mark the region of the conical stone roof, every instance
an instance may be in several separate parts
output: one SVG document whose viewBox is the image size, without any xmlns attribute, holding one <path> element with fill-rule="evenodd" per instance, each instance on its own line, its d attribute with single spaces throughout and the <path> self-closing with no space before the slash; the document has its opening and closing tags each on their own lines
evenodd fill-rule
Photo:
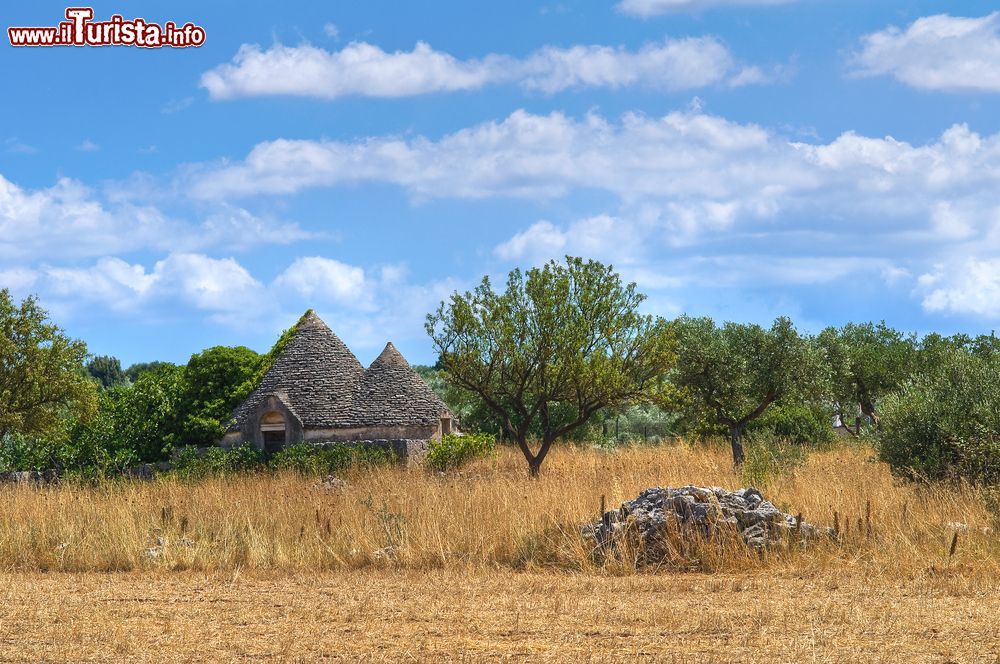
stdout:
<svg viewBox="0 0 1000 664">
<path fill-rule="evenodd" d="M 231 430 L 239 429 L 260 403 L 270 395 L 280 393 L 300 419 L 304 428 L 330 428 L 352 426 L 355 398 L 365 373 L 360 363 L 350 350 L 314 312 L 309 311 L 297 325 L 286 345 L 256 388 L 234 413 L 236 420 Z"/>
<path fill-rule="evenodd" d="M 399 426 L 436 423 L 442 415 L 449 415 L 448 408 L 423 379 L 418 375 L 390 341 L 378 357 L 364 372 L 363 379 L 355 399 L 354 410 L 355 426 Z"/>
</svg>

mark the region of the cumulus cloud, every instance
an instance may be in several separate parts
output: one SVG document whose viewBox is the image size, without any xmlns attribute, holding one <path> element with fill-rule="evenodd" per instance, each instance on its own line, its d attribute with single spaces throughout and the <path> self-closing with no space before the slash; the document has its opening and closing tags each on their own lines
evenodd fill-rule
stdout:
<svg viewBox="0 0 1000 664">
<path fill-rule="evenodd" d="M 76 180 L 61 177 L 52 187 L 31 190 L 17 185 L 0 175 L 0 259 L 21 261 L 37 258 L 98 257 L 145 249 L 195 251 L 223 245 L 239 249 L 263 243 L 288 243 L 308 238 L 309 234 L 293 223 L 263 220 L 245 210 L 224 204 L 213 205 L 201 223 L 192 223 L 171 218 L 156 207 L 123 199 L 109 200 Z"/>
<path fill-rule="evenodd" d="M 986 16 L 976 18 L 956 17 L 944 14 L 920 18 L 904 29 L 892 26 L 862 38 L 862 45 L 854 60 L 856 74 L 864 76 L 888 75 L 909 86 L 923 90 L 1000 92 L 1000 12 L 994 12 Z"/>
<path fill-rule="evenodd" d="M 714 85 L 743 85 L 768 82 L 775 77 L 756 66 L 739 66 L 727 47 L 715 37 L 670 39 L 631 51 L 623 47 L 580 45 L 564 48 L 547 46 L 522 59 L 494 53 L 479 59 L 461 60 L 419 41 L 412 51 L 385 52 L 376 45 L 355 41 L 336 52 L 306 44 L 294 47 L 277 44 L 264 51 L 258 45 L 243 45 L 230 63 L 223 64 L 203 74 L 201 84 L 215 100 L 267 95 L 293 95 L 333 99 L 345 96 L 402 97 L 429 93 L 478 89 L 491 84 L 514 83 L 549 94 L 572 88 L 595 87 L 617 88 L 631 86 L 668 90 L 682 90 Z"/>
<path fill-rule="evenodd" d="M 791 3 L 797 0 L 621 0 L 616 7 L 624 13 L 644 17 L 681 12 L 694 12 L 702 10 L 726 6 L 778 5 Z"/>
<path fill-rule="evenodd" d="M 447 197 L 476 198 L 500 195 L 540 199 L 562 196 L 575 187 L 591 187 L 616 193 L 625 198 L 691 196 L 723 197 L 737 189 L 766 189 L 774 183 L 796 181 L 799 164 L 782 164 L 781 156 L 795 153 L 789 144 L 778 141 L 767 131 L 754 125 L 743 125 L 696 112 L 676 112 L 657 119 L 629 113 L 618 124 L 592 114 L 578 121 L 559 113 L 539 116 L 518 110 L 502 121 L 485 123 L 444 136 L 440 139 L 380 137 L 353 142 L 278 139 L 256 145 L 242 162 L 204 166 L 187 173 L 186 188 L 196 196 L 211 199 L 264 193 L 288 194 L 310 187 L 375 182 L 398 184 L 417 198 Z"/>
<path fill-rule="evenodd" d="M 63 307 L 97 303 L 115 311 L 131 311 L 143 305 L 165 301 L 218 315 L 258 309 L 254 306 L 263 286 L 233 258 L 213 258 L 200 254 L 174 253 L 157 262 L 148 271 L 142 264 L 131 264 L 117 257 L 104 257 L 89 267 L 65 267 L 43 266 L 37 270 L 35 285 L 44 295 L 60 301 Z"/>
<path fill-rule="evenodd" d="M 499 258 L 510 261 L 530 259 L 535 261 L 559 257 L 565 254 L 598 257 L 620 263 L 628 263 L 644 253 L 641 243 L 650 227 L 639 220 L 627 220 L 605 214 L 576 220 L 563 229 L 547 221 L 537 222 L 524 231 L 518 233 L 495 248 L 494 252 Z"/>
<path fill-rule="evenodd" d="M 297 258 L 275 281 L 275 287 L 280 290 L 291 290 L 301 297 L 311 300 L 330 301 L 356 307 L 369 308 L 373 305 L 370 280 L 366 276 L 364 269 L 360 267 L 346 264 L 333 259 L 314 256 Z"/>
<path fill-rule="evenodd" d="M 422 137 L 376 137 L 353 142 L 282 139 L 258 144 L 242 161 L 202 165 L 185 174 L 181 186 L 199 198 L 216 199 L 264 194 L 288 194 L 315 187 L 384 182 L 402 187 L 413 199 L 515 197 L 540 200 L 556 198 L 577 190 L 605 191 L 617 197 L 628 216 L 665 229 L 665 242 L 683 246 L 705 233 L 725 230 L 747 221 L 809 218 L 814 230 L 909 233 L 914 239 L 972 239 L 994 228 L 1000 208 L 1000 134 L 983 135 L 957 124 L 929 143 L 916 145 L 890 137 L 866 137 L 850 131 L 825 144 L 793 141 L 758 125 L 737 123 L 693 109 L 656 118 L 629 113 L 616 122 L 591 114 L 576 120 L 560 113 L 537 115 L 518 110 L 502 121 L 487 122 L 432 140 Z M 515 238 L 501 252 L 512 252 L 518 243 L 565 243 L 552 228 L 541 226 L 531 230 L 532 238 Z"/>
<path fill-rule="evenodd" d="M 345 263 L 329 257 L 312 256 L 296 258 L 271 284 L 269 289 L 276 301 L 297 303 L 300 309 L 308 307 L 316 308 L 348 344 L 357 348 L 380 348 L 387 339 L 424 339 L 422 323 L 426 314 L 463 285 L 458 279 L 448 278 L 419 283 L 414 282 L 406 264 L 387 264 L 364 267 Z"/>
<path fill-rule="evenodd" d="M 969 314 L 992 318 L 1000 317 L 1000 260 L 993 258 L 982 259 L 972 258 L 964 258 L 937 265 L 930 271 L 920 276 L 918 280 L 918 289 L 923 295 L 922 303 L 925 310 L 932 312 L 939 312 L 955 314 Z"/>
<path fill-rule="evenodd" d="M 203 74 L 201 84 L 213 98 L 220 99 L 260 95 L 290 95 L 313 96 L 331 99 L 347 95 L 360 95 L 378 97 L 402 97 L 430 92 L 477 89 L 502 72 L 501 63 L 494 60 L 461 61 L 448 54 L 435 51 L 426 43 L 419 41 L 413 50 L 388 53 L 376 46 L 362 42 L 353 42 L 340 51 L 332 52 L 309 45 L 291 47 L 278 44 L 265 51 L 256 45 L 243 44 L 231 63 L 221 65 Z"/>
<path fill-rule="evenodd" d="M 113 315 L 151 319 L 203 317 L 213 322 L 230 326 L 271 325 L 276 320 L 293 320 L 307 308 L 316 308 L 351 347 L 374 350 L 387 340 L 423 339 L 422 323 L 427 312 L 465 284 L 451 278 L 415 283 L 405 264 L 359 266 L 320 256 L 297 258 L 269 282 L 258 278 L 233 257 L 218 258 L 196 253 L 172 253 L 148 266 L 107 255 L 88 265 L 45 265 L 0 270 L 0 283 L 20 297 L 32 293 L 39 295 L 43 304 L 61 318 L 71 319 L 80 315 Z"/>
<path fill-rule="evenodd" d="M 731 75 L 735 81 L 743 72 L 735 73 L 736 65 L 730 51 L 714 37 L 668 40 L 661 44 L 649 44 L 636 51 L 629 51 L 621 47 L 597 46 L 576 46 L 568 48 L 545 47 L 514 67 L 524 87 L 553 93 L 572 88 L 591 87 L 615 88 L 637 86 L 673 90 L 692 89 L 724 82 Z"/>
</svg>

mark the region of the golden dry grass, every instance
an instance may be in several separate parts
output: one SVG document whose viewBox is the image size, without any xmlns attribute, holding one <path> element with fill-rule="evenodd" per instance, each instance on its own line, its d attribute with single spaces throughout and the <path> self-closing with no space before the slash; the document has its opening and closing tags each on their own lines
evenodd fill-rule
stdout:
<svg viewBox="0 0 1000 664">
<path fill-rule="evenodd" d="M 648 486 L 695 483 L 735 488 L 741 484 L 723 448 L 678 446 L 636 447 L 611 453 L 566 447 L 552 453 L 538 481 L 527 478 L 523 460 L 509 450 L 460 472 L 442 476 L 416 468 L 382 468 L 350 474 L 346 490 L 328 490 L 315 479 L 292 474 L 244 476 L 187 482 L 170 479 L 145 483 L 112 483 L 98 488 L 64 485 L 49 488 L 11 487 L 0 489 L 0 569 L 28 571 L 122 571 L 158 569 L 211 571 L 252 570 L 313 571 L 388 566 L 422 570 L 459 567 L 583 570 L 595 573 L 622 573 L 629 568 L 596 567 L 577 527 L 596 517 L 602 494 L 612 507 Z M 821 526 L 833 526 L 835 511 L 845 541 L 761 558 L 738 549 L 706 562 L 716 571 L 785 567 L 798 571 L 848 567 L 859 573 L 910 578 L 947 569 L 971 578 L 996 578 L 1000 569 L 1000 541 L 992 530 L 991 516 L 974 489 L 951 486 L 927 488 L 895 481 L 883 464 L 871 462 L 865 450 L 843 449 L 815 453 L 790 474 L 775 477 L 761 489 L 776 505 Z M 962 524 L 955 556 L 947 555 L 956 523 Z"/>
<path fill-rule="evenodd" d="M 922 487 L 897 481 L 864 450 L 848 448 L 811 454 L 803 465 L 761 487 L 778 506 L 830 527 L 837 512 L 843 539 L 761 557 L 736 548 L 701 557 L 702 571 L 636 570 L 626 562 L 598 564 L 579 535 L 578 525 L 596 517 L 601 494 L 613 506 L 651 485 L 709 484 L 735 488 L 741 484 L 723 448 L 675 446 L 605 452 L 567 447 L 552 452 L 539 480 L 527 479 L 523 459 L 506 450 L 461 472 L 441 476 L 415 468 L 385 468 L 348 474 L 345 490 L 327 490 L 314 479 L 291 474 L 143 483 L 0 488 L 0 660 L 222 660 L 272 658 L 282 660 L 451 660 L 772 661 L 1000 661 L 1000 543 L 981 495 L 966 486 Z M 956 529 L 960 536 L 954 555 L 948 553 Z"/>
<path fill-rule="evenodd" d="M 954 580 L 894 582 L 855 575 L 681 574 L 612 577 L 552 572 L 370 570 L 255 576 L 192 573 L 54 574 L 0 575 L 0 661 L 323 661 L 672 662 L 694 664 L 721 662 L 963 662 L 1000 662 L 1000 592 L 973 588 Z"/>
</svg>

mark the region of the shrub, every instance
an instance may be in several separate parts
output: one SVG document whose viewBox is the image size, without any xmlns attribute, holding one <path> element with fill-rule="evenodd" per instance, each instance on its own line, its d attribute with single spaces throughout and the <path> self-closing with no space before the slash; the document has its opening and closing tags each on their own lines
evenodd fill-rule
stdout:
<svg viewBox="0 0 1000 664">
<path fill-rule="evenodd" d="M 371 467 L 392 462 L 395 458 L 391 451 L 381 448 L 364 445 L 336 444 L 323 446 L 302 442 L 287 447 L 274 454 L 269 462 L 272 469 L 293 469 L 303 474 L 333 474 L 354 467 Z"/>
<path fill-rule="evenodd" d="M 444 471 L 458 467 L 474 459 L 491 455 L 495 449 L 495 438 L 492 434 L 479 433 L 462 435 L 452 434 L 445 435 L 440 439 L 432 440 L 429 445 L 425 463 L 429 469 L 439 471 Z"/>
<path fill-rule="evenodd" d="M 761 417 L 751 423 L 748 432 L 752 438 L 764 439 L 775 438 L 798 444 L 822 444 L 831 442 L 834 438 L 832 422 L 833 416 L 832 409 L 819 404 L 812 404 L 804 402 L 791 402 L 771 406 Z"/>
<path fill-rule="evenodd" d="M 218 447 L 212 447 L 202 452 L 197 448 L 189 446 L 180 449 L 174 458 L 173 472 L 181 477 L 190 478 L 203 477 L 216 474 L 227 474 L 252 471 L 266 467 L 264 453 L 248 443 L 244 443 L 228 450 Z"/>
<path fill-rule="evenodd" d="M 745 486 L 759 488 L 767 485 L 770 480 L 790 472 L 804 463 L 806 456 L 806 448 L 801 445 L 778 441 L 771 439 L 758 441 L 747 448 L 746 458 L 742 468 L 742 480 Z"/>
<path fill-rule="evenodd" d="M 1000 358 L 979 357 L 955 351 L 936 371 L 918 376 L 896 393 L 886 398 L 882 406 L 879 426 L 870 434 L 880 457 L 898 473 L 910 477 L 934 480 L 959 478 L 978 484 L 1000 483 L 1000 383 L 996 380 L 1000 367 Z"/>
</svg>

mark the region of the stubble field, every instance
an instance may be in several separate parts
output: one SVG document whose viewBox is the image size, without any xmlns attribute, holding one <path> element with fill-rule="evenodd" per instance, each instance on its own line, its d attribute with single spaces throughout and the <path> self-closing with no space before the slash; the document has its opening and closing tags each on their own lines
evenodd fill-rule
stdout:
<svg viewBox="0 0 1000 664">
<path fill-rule="evenodd" d="M 596 517 L 601 495 L 613 506 L 651 485 L 707 484 L 735 488 L 742 484 L 722 448 L 680 445 L 631 448 L 612 453 L 567 447 L 553 452 L 538 480 L 527 479 L 522 460 L 508 451 L 444 477 L 415 468 L 382 468 L 349 474 L 346 486 L 330 488 L 314 479 L 287 474 L 102 486 L 4 487 L 0 498 L 0 661 L 153 661 L 230 660 L 424 661 L 861 661 L 1000 662 L 1000 544 L 985 496 L 966 486 L 923 487 L 897 481 L 862 448 L 812 453 L 803 464 L 767 480 L 761 488 L 778 506 L 827 527 L 837 513 L 842 539 L 760 556 L 741 550 L 700 550 L 663 568 L 635 570 L 628 560 L 598 562 L 579 534 L 578 525 Z"/>
</svg>

